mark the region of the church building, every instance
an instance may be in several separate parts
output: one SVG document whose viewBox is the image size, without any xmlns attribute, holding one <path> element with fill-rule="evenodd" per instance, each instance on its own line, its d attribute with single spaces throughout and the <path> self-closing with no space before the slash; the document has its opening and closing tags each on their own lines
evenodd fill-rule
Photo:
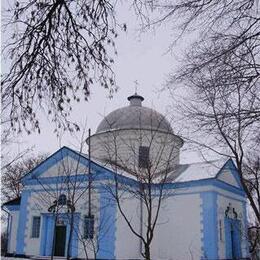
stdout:
<svg viewBox="0 0 260 260">
<path fill-rule="evenodd" d="M 22 178 L 23 189 L 20 197 L 4 204 L 3 209 L 8 212 L 8 254 L 15 256 L 23 256 L 38 259 L 50 259 L 51 255 L 60 259 L 68 256 L 75 259 L 132 260 L 144 259 L 147 252 L 147 242 L 150 238 L 150 258 L 154 260 L 188 260 L 247 259 L 249 255 L 247 239 L 247 200 L 234 162 L 227 158 L 214 161 L 188 164 L 180 164 L 180 150 L 183 145 L 183 139 L 175 134 L 170 124 L 164 116 L 153 109 L 143 106 L 144 97 L 135 94 L 128 98 L 129 104 L 110 113 L 101 121 L 95 133 L 87 138 L 88 152 L 83 149 L 76 150 L 66 147 L 61 148 L 50 156 Z"/>
</svg>

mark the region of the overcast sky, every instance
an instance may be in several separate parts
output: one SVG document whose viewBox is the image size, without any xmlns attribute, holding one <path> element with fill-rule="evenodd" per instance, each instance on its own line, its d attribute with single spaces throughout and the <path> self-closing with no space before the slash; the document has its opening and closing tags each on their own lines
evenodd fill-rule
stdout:
<svg viewBox="0 0 260 260">
<path fill-rule="evenodd" d="M 107 91 L 96 84 L 91 90 L 91 95 L 89 101 L 78 104 L 73 108 L 71 119 L 83 126 L 87 120 L 87 126 L 94 133 L 100 121 L 110 112 L 120 107 L 128 105 L 127 97 L 135 92 L 135 81 L 138 80 L 138 87 L 137 92 L 145 98 L 143 105 L 153 108 L 165 115 L 167 114 L 172 101 L 167 91 L 160 91 L 170 72 L 177 68 L 178 64 L 177 60 L 181 58 L 181 53 L 184 49 L 184 47 L 189 45 L 189 42 L 181 42 L 173 48 L 172 52 L 167 52 L 169 45 L 174 39 L 173 31 L 169 23 L 159 28 L 145 33 L 140 33 L 138 21 L 131 10 L 125 5 L 119 5 L 117 12 L 120 22 L 127 24 L 128 28 L 127 32 L 121 32 L 116 42 L 118 55 L 115 59 L 115 64 L 114 69 L 116 76 L 116 82 L 119 87 L 118 92 L 109 100 Z M 21 150 L 27 147 L 34 147 L 34 153 L 47 153 L 51 154 L 64 145 L 77 149 L 79 145 L 74 138 L 68 133 L 63 134 L 59 140 L 53 132 L 54 125 L 50 124 L 44 116 L 41 116 L 41 134 L 22 135 L 19 139 L 21 144 L 12 148 L 15 150 Z M 197 153 L 188 153 L 183 152 L 181 157 L 183 162 L 199 160 Z M 172 117 L 172 113 L 167 116 Z"/>
</svg>

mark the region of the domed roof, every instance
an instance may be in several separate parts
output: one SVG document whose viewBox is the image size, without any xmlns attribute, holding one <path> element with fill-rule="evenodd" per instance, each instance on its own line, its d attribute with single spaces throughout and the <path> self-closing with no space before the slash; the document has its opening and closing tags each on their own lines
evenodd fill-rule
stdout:
<svg viewBox="0 0 260 260">
<path fill-rule="evenodd" d="M 102 120 L 97 129 L 96 133 L 106 132 L 110 130 L 131 129 L 145 129 L 161 131 L 173 134 L 173 131 L 170 124 L 164 116 L 156 111 L 150 108 L 144 107 L 142 105 L 143 97 L 136 94 L 127 98 L 130 101 L 130 105 L 125 107 L 120 108 L 114 111 L 109 114 Z"/>
</svg>

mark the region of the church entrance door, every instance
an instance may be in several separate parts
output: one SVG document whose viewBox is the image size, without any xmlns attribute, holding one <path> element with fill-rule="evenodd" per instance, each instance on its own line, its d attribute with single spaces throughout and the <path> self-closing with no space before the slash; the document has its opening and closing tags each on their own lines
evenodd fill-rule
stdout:
<svg viewBox="0 0 260 260">
<path fill-rule="evenodd" d="M 226 249 L 226 258 L 231 259 L 240 259 L 241 257 L 241 246 L 240 227 L 240 221 L 236 219 L 226 218 L 225 221 L 225 225 L 226 233 L 225 231 Z"/>
<path fill-rule="evenodd" d="M 57 256 L 65 256 L 66 237 L 66 226 L 64 225 L 58 225 L 60 226 L 56 226 L 55 231 L 55 248 L 54 255 Z"/>
</svg>

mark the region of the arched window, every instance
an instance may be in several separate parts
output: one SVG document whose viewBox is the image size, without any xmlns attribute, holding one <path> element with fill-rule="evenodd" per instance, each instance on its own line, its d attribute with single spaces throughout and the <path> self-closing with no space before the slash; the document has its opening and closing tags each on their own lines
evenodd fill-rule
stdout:
<svg viewBox="0 0 260 260">
<path fill-rule="evenodd" d="M 62 194 L 61 194 L 58 199 L 58 205 L 66 205 L 67 201 L 66 195 Z"/>
</svg>

